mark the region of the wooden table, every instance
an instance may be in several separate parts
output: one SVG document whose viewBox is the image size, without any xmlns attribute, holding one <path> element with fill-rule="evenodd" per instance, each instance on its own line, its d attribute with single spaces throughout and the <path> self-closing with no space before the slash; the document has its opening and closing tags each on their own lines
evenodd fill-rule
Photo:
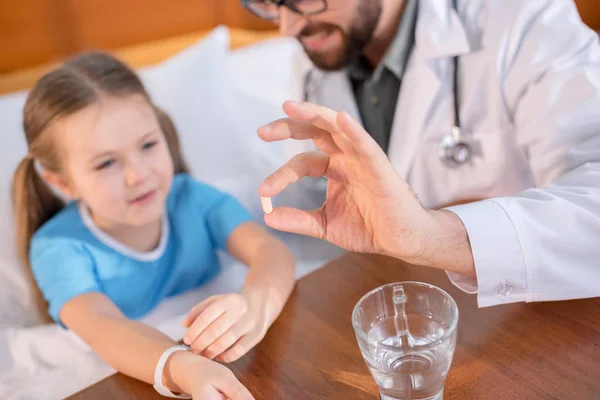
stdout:
<svg viewBox="0 0 600 400">
<path fill-rule="evenodd" d="M 351 312 L 358 299 L 371 289 L 386 283 L 405 280 L 426 281 L 447 290 L 458 304 L 460 315 L 457 346 L 452 366 L 446 382 L 445 400 L 524 399 L 600 399 L 600 299 L 547 303 L 517 304 L 478 309 L 475 296 L 465 294 L 453 287 L 443 272 L 427 268 L 418 268 L 384 257 L 348 254 L 300 280 L 295 291 L 280 318 L 272 327 L 263 342 L 243 358 L 230 366 L 236 375 L 258 400 L 285 399 L 304 400 L 314 399 L 377 400 L 377 389 L 361 357 L 351 324 Z M 130 378 L 117 374 L 75 395 L 71 399 L 162 399 L 150 386 Z"/>
</svg>

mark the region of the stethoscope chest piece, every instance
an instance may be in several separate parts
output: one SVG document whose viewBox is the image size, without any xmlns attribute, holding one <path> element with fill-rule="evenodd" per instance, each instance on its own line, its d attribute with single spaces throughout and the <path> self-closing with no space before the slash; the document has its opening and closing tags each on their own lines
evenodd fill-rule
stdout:
<svg viewBox="0 0 600 400">
<path fill-rule="evenodd" d="M 440 142 L 438 153 L 440 159 L 446 166 L 454 168 L 467 164 L 473 159 L 473 150 L 471 145 L 466 141 L 462 139 L 460 128 L 456 126 L 453 126 L 451 134 L 445 135 Z"/>
</svg>

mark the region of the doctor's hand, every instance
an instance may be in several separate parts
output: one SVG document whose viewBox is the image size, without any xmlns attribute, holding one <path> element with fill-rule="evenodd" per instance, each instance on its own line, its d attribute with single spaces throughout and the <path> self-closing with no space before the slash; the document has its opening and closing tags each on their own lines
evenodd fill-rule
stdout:
<svg viewBox="0 0 600 400">
<path fill-rule="evenodd" d="M 248 292 L 243 294 L 233 293 L 213 296 L 207 299 L 193 307 L 183 322 L 183 326 L 188 328 L 184 338 L 184 343 L 190 346 L 192 351 L 205 357 L 227 363 L 235 361 L 241 357 L 262 340 L 273 321 L 266 316 L 266 312 L 270 307 L 268 298 L 260 292 Z"/>
<path fill-rule="evenodd" d="M 465 227 L 457 216 L 449 211 L 428 210 L 423 207 L 412 189 L 395 171 L 383 151 L 359 123 L 344 112 L 338 113 L 324 107 L 308 103 L 285 102 L 284 109 L 289 118 L 279 120 L 258 129 L 260 138 L 268 142 L 287 139 L 312 140 L 320 151 L 297 155 L 266 179 L 259 188 L 260 197 L 271 197 L 280 193 L 288 186 L 306 176 L 317 177 L 324 176 L 327 180 L 327 199 L 319 210 L 307 211 L 279 206 L 264 217 L 267 225 L 278 230 L 320 238 L 351 251 L 383 254 L 395 257 L 413 264 L 427 265 L 463 273 L 474 273 L 473 261 Z"/>
</svg>

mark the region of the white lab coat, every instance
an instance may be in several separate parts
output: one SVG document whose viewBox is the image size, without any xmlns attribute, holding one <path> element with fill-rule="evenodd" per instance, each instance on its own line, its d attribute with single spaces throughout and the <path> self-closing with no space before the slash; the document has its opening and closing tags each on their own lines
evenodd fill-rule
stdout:
<svg viewBox="0 0 600 400">
<path fill-rule="evenodd" d="M 420 0 L 415 45 L 402 82 L 388 153 L 395 170 L 413 187 L 425 207 L 438 207 L 465 199 L 488 199 L 451 208 L 465 224 L 470 239 L 477 272 L 477 280 L 450 273 L 451 281 L 464 290 L 478 294 L 478 303 L 481 307 L 512 302 L 557 300 L 600 296 L 600 47 L 597 34 L 583 24 L 572 0 L 462 0 L 456 13 L 450 0 Z M 452 60 L 453 55 L 460 55 L 460 112 L 464 134 L 479 146 L 479 153 L 469 164 L 456 169 L 445 167 L 436 154 L 441 138 L 450 132 L 453 123 Z M 327 73 L 313 69 L 307 100 L 359 116 L 346 72 Z M 302 142 L 292 142 L 290 154 L 308 150 Z"/>
</svg>

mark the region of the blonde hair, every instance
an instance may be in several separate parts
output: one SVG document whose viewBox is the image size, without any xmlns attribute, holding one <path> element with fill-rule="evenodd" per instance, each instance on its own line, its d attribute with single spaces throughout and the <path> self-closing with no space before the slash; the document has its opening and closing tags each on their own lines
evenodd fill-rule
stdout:
<svg viewBox="0 0 600 400">
<path fill-rule="evenodd" d="M 177 131 L 169 116 L 153 104 L 139 77 L 126 65 L 108 54 L 100 53 L 85 53 L 68 60 L 65 64 L 42 77 L 29 94 L 24 108 L 23 125 L 28 148 L 28 155 L 21 161 L 14 174 L 12 188 L 12 194 L 16 226 L 17 250 L 19 258 L 25 266 L 34 292 L 36 305 L 43 321 L 49 321 L 47 306 L 33 278 L 29 256 L 31 238 L 38 229 L 64 207 L 63 202 L 41 176 L 36 167 L 36 161 L 46 170 L 56 173 L 62 172 L 61 160 L 55 138 L 49 128 L 53 122 L 98 102 L 104 97 L 125 97 L 133 95 L 142 95 L 154 109 L 171 154 L 175 173 L 190 172 L 181 153 Z"/>
</svg>

